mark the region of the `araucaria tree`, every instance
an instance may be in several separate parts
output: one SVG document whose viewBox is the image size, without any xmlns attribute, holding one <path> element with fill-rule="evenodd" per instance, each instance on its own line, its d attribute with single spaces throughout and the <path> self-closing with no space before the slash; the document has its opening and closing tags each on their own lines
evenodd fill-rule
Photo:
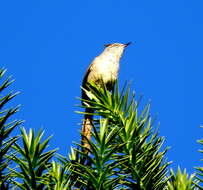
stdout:
<svg viewBox="0 0 203 190">
<path fill-rule="evenodd" d="M 1 94 L 0 105 L 1 114 L 0 121 L 0 189 L 46 190 L 71 190 L 75 189 L 88 190 L 125 190 L 129 189 L 142 190 L 195 190 L 203 189 L 201 185 L 203 173 L 202 167 L 197 167 L 197 172 L 189 176 L 186 172 L 178 169 L 176 175 L 169 167 L 170 163 L 167 161 L 165 153 L 169 148 L 163 149 L 164 138 L 159 136 L 157 127 L 153 125 L 152 119 L 150 115 L 150 104 L 146 105 L 143 110 L 139 110 L 139 101 L 136 101 L 133 93 L 131 93 L 129 86 L 125 86 L 120 92 L 117 84 L 112 92 L 109 92 L 105 86 L 102 88 L 97 87 L 93 84 L 88 86 L 85 90 L 87 92 L 88 100 L 83 100 L 84 104 L 82 107 L 94 110 L 94 113 L 77 112 L 81 114 L 90 114 L 94 115 L 92 135 L 91 139 L 83 137 L 89 145 L 89 150 L 84 152 L 83 144 L 79 141 L 74 143 L 69 153 L 68 157 L 56 154 L 57 149 L 47 150 L 51 136 L 42 141 L 43 131 L 41 130 L 35 133 L 31 128 L 28 133 L 22 126 L 20 129 L 20 134 L 16 136 L 11 136 L 14 129 L 18 131 L 17 126 L 21 125 L 22 121 L 12 120 L 14 114 L 18 111 L 19 107 L 8 108 L 8 104 L 18 93 L 6 92 L 7 87 L 13 82 L 10 77 L 4 79 L 5 69 L 0 69 L 0 75 L 1 84 L 0 89 Z M 202 144 L 203 140 L 198 141 Z"/>
</svg>

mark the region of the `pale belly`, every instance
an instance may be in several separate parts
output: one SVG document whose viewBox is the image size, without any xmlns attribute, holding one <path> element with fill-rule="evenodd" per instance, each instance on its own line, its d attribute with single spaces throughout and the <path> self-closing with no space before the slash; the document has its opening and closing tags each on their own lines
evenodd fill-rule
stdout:
<svg viewBox="0 0 203 190">
<path fill-rule="evenodd" d="M 91 71 L 88 77 L 88 81 L 95 82 L 100 81 L 98 80 L 103 80 L 103 81 L 105 84 L 115 82 L 115 80 L 117 80 L 119 68 L 119 64 L 118 61 L 110 59 L 96 59 L 95 58 L 94 63 L 91 68 Z"/>
</svg>

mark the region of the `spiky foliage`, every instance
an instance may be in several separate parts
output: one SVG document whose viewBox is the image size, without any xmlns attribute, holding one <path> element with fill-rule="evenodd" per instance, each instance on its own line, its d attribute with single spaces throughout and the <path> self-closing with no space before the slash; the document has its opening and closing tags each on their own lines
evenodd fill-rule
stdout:
<svg viewBox="0 0 203 190">
<path fill-rule="evenodd" d="M 89 155 L 86 155 L 78 149 L 75 149 L 75 153 L 72 153 L 71 159 L 72 165 L 72 173 L 77 179 L 77 184 L 80 189 L 103 189 L 107 190 L 116 189 L 123 189 L 152 190 L 150 189 L 162 190 L 166 185 L 166 177 L 168 162 L 164 161 L 164 157 L 166 150 L 160 151 L 164 139 L 162 137 L 158 137 L 157 131 L 152 128 L 151 118 L 149 114 L 149 103 L 139 115 L 138 113 L 138 103 L 135 101 L 134 94 L 130 97 L 130 88 L 124 88 L 120 95 L 117 84 L 114 91 L 111 94 L 106 88 L 104 84 L 103 88 L 96 87 L 93 83 L 86 92 L 90 100 L 84 100 L 86 107 L 96 110 L 94 114 L 101 117 L 94 119 L 94 125 L 92 134 L 93 138 L 89 142 L 91 148 Z M 76 145 L 82 147 L 81 143 Z M 83 161 L 85 157 L 86 162 Z"/>
<path fill-rule="evenodd" d="M 39 190 L 43 189 L 45 185 L 43 184 L 44 179 L 47 174 L 47 170 L 49 166 L 49 162 L 50 160 L 53 156 L 56 150 L 57 149 L 54 150 L 46 151 L 49 141 L 51 137 L 49 137 L 43 141 L 42 142 L 43 132 L 40 130 L 35 136 L 34 130 L 32 129 L 31 128 L 28 134 L 25 129 L 21 127 L 22 146 L 16 143 L 13 147 L 13 148 L 16 152 L 12 156 L 12 160 L 16 163 L 18 167 L 15 169 L 10 169 L 14 178 L 15 176 L 18 180 L 13 181 L 13 182 L 18 188 L 26 190 Z"/>
<path fill-rule="evenodd" d="M 49 169 L 47 174 L 44 178 L 43 182 L 46 186 L 46 188 L 44 189 L 51 190 L 71 190 L 71 183 L 70 178 L 69 171 L 67 166 L 55 161 L 52 161 L 51 167 Z"/>
<path fill-rule="evenodd" d="M 174 174 L 174 172 L 171 168 L 170 173 L 171 176 L 169 182 L 168 180 L 168 184 L 166 190 L 196 190 L 200 188 L 197 188 L 194 184 L 196 183 L 197 184 L 195 180 L 195 174 L 193 174 L 189 176 L 186 171 L 186 168 L 182 173 L 180 168 L 179 167 L 176 174 Z"/>
<path fill-rule="evenodd" d="M 195 185 L 200 189 L 203 190 L 203 184 L 202 186 L 203 182 L 203 167 L 196 167 L 197 170 L 196 174 L 196 178 L 199 182 L 199 183 Z M 201 139 L 197 141 L 200 145 L 203 145 L 203 139 Z M 200 149 L 199 152 L 202 153 L 203 153 L 203 149 Z M 203 161 L 203 159 L 200 160 Z"/>
<path fill-rule="evenodd" d="M 158 136 L 158 130 L 153 127 L 150 115 L 150 104 L 146 105 L 142 112 L 138 110 L 138 104 L 135 100 L 134 94 L 130 95 L 130 87 L 124 88 L 119 94 L 118 85 L 112 93 L 108 92 L 104 84 L 103 88 L 99 88 L 94 85 L 90 85 L 86 91 L 90 100 L 84 100 L 86 107 L 93 109 L 95 117 L 92 134 L 92 138 L 89 142 L 91 149 L 88 155 L 82 152 L 82 144 L 76 143 L 76 148 L 72 148 L 68 158 L 60 156 L 54 161 L 54 154 L 57 149 L 46 151 L 51 136 L 42 141 L 43 133 L 40 129 L 35 135 L 33 128 L 28 132 L 23 128 L 21 128 L 21 135 L 18 142 L 16 137 L 11 137 L 10 135 L 14 128 L 22 122 L 20 121 L 12 121 L 10 117 L 18 111 L 18 107 L 14 108 L 4 108 L 7 103 L 17 95 L 17 93 L 5 93 L 4 90 L 13 82 L 9 76 L 0 86 L 1 97 L 0 104 L 0 189 L 10 189 L 9 184 L 14 183 L 13 189 L 48 190 L 85 190 L 114 190 L 125 190 L 129 189 L 144 190 L 198 190 L 203 189 L 200 184 L 203 182 L 203 167 L 197 167 L 197 175 L 188 175 L 185 169 L 182 173 L 179 168 L 176 174 L 170 169 L 170 175 L 167 175 L 167 167 L 169 164 L 164 158 L 166 151 L 162 146 L 164 139 Z M 5 71 L 5 69 L 0 69 L 0 75 L 1 81 Z M 203 146 L 203 139 L 198 141 Z"/>
<path fill-rule="evenodd" d="M 17 137 L 12 137 L 10 136 L 15 127 L 19 125 L 22 121 L 16 120 L 12 120 L 11 117 L 19 110 L 19 106 L 18 106 L 14 108 L 11 107 L 9 108 L 5 106 L 18 94 L 16 93 L 11 92 L 5 93 L 6 89 L 13 83 L 13 81 L 10 76 L 4 80 L 3 77 L 5 74 L 6 70 L 4 69 L 0 69 L 0 78 L 1 82 L 0 91 L 0 189 L 8 189 L 9 185 L 9 173 L 7 169 L 10 163 L 10 161 L 7 156 L 11 149 L 12 144 L 16 141 Z"/>
</svg>

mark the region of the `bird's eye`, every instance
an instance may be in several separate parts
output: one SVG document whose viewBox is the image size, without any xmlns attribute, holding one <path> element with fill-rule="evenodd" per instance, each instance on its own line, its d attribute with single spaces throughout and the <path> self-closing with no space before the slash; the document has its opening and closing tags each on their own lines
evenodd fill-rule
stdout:
<svg viewBox="0 0 203 190">
<path fill-rule="evenodd" d="M 103 46 L 108 47 L 112 45 L 113 44 L 106 44 Z"/>
</svg>

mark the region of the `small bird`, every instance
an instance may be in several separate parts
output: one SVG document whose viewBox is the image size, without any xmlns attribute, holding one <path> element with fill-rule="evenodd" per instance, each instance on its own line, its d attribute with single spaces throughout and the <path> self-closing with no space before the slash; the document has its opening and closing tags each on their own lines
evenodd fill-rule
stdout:
<svg viewBox="0 0 203 190">
<path fill-rule="evenodd" d="M 104 50 L 100 55 L 95 58 L 89 66 L 84 76 L 82 84 L 82 88 L 87 89 L 88 82 L 89 83 L 94 83 L 99 86 L 102 86 L 102 84 L 105 84 L 108 90 L 111 91 L 114 87 L 115 82 L 118 78 L 120 59 L 121 58 L 125 48 L 132 42 L 129 42 L 125 44 L 117 43 L 109 44 L 105 45 L 105 49 Z M 90 146 L 87 140 L 91 140 L 91 131 L 93 124 L 93 117 L 92 113 L 95 111 L 89 108 L 86 108 L 85 112 L 91 114 L 85 114 L 82 129 L 82 144 L 84 148 L 83 151 L 84 153 L 88 153 L 90 148 Z M 88 100 L 89 99 L 85 91 L 83 89 L 82 91 L 82 99 L 84 100 Z M 83 106 L 84 104 L 82 100 L 82 102 Z"/>
</svg>

